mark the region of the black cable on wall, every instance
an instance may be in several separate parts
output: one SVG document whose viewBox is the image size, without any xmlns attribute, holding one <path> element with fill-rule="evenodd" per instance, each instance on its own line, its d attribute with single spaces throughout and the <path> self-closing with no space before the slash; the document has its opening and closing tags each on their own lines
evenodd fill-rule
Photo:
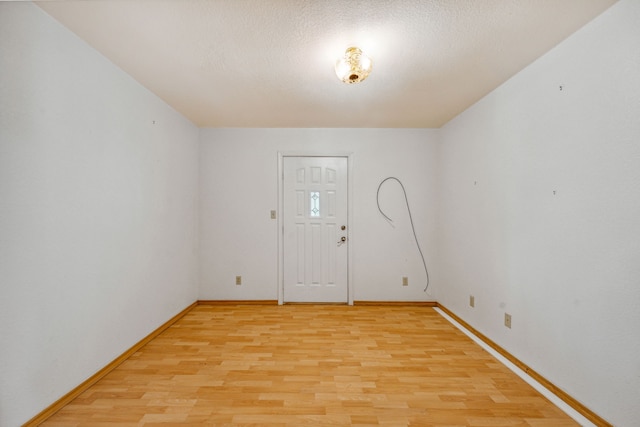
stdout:
<svg viewBox="0 0 640 427">
<path fill-rule="evenodd" d="M 404 186 L 398 178 L 392 176 L 386 178 L 380 182 L 377 190 L 376 197 L 377 206 L 380 213 L 391 223 L 393 223 L 393 220 L 383 212 L 380 206 L 379 197 L 380 190 L 383 184 L 389 180 L 393 180 L 397 181 L 400 185 L 402 189 L 404 196 L 412 230 L 418 251 L 422 260 L 424 268 L 426 275 L 426 285 L 423 292 L 426 292 L 429 286 L 430 282 L 429 274 L 426 262 L 416 234 L 411 212 L 406 191 Z"/>
</svg>

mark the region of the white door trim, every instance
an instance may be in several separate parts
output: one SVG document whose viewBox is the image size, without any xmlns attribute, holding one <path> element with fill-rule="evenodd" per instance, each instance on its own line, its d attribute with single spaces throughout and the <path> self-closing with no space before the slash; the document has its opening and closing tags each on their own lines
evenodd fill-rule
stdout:
<svg viewBox="0 0 640 427">
<path fill-rule="evenodd" d="M 342 152 L 311 152 L 307 151 L 299 152 L 288 152 L 278 152 L 278 171 L 277 175 L 278 187 L 278 213 L 277 217 L 278 253 L 278 304 L 282 305 L 284 301 L 284 224 L 283 220 L 284 204 L 284 157 L 340 157 L 347 158 L 347 224 L 348 222 L 347 237 L 349 243 L 347 247 L 348 252 L 347 259 L 348 304 L 353 306 L 353 270 L 352 266 L 353 254 L 353 241 L 351 238 L 354 229 L 353 214 L 353 154 Z"/>
</svg>

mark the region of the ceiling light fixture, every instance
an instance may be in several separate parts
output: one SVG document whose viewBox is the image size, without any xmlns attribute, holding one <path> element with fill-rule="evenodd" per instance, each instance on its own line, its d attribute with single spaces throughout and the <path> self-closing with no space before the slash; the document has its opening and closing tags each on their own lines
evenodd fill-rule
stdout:
<svg viewBox="0 0 640 427">
<path fill-rule="evenodd" d="M 354 47 L 349 47 L 346 51 L 344 56 L 336 61 L 335 70 L 338 77 L 342 82 L 350 84 L 358 83 L 366 79 L 370 73 L 372 68 L 372 60 L 364 54 L 361 49 Z"/>
</svg>

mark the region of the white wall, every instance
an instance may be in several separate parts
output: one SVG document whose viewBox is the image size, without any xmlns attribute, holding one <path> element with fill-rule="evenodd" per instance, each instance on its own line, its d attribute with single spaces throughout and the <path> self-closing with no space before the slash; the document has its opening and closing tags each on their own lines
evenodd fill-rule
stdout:
<svg viewBox="0 0 640 427">
<path fill-rule="evenodd" d="M 623 0 L 441 129 L 440 158 L 442 167 L 439 203 L 441 228 L 437 279 L 440 302 L 578 400 L 617 426 L 637 425 L 640 414 L 640 194 L 640 1 Z M 512 330 L 503 326 L 503 312 L 512 314 Z M 475 295 L 475 308 L 468 307 L 469 294 Z"/>
<path fill-rule="evenodd" d="M 34 5 L 21 2 L 0 2 L 0 426 L 16 426 L 26 421 L 101 368 L 197 298 L 198 129 Z"/>
<path fill-rule="evenodd" d="M 436 181 L 435 160 L 437 131 L 406 129 L 202 129 L 201 134 L 201 264 L 200 299 L 278 299 L 278 274 L 277 221 L 269 218 L 270 210 L 278 210 L 278 152 L 339 153 L 353 153 L 353 222 L 350 226 L 354 258 L 352 262 L 354 300 L 435 300 L 434 292 L 424 294 L 425 273 L 411 233 L 401 188 L 394 183 L 385 184 L 381 192 L 381 205 L 396 222 L 396 228 L 392 228 L 378 212 L 376 205 L 376 190 L 381 180 L 392 175 L 401 179 L 406 187 L 419 238 L 429 264 L 433 268 L 435 252 L 435 203 Z M 235 286 L 235 275 L 243 275 L 243 286 Z M 401 287 L 401 276 L 409 276 L 409 287 Z"/>
</svg>

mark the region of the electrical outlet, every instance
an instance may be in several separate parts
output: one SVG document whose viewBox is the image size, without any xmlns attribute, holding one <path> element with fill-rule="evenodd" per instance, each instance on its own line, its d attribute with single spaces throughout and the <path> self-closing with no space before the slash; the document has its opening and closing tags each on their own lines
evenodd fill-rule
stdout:
<svg viewBox="0 0 640 427">
<path fill-rule="evenodd" d="M 271 210 L 270 213 L 270 218 L 272 219 L 276 219 L 276 212 L 275 210 Z"/>
<path fill-rule="evenodd" d="M 511 328 L 511 315 L 507 313 L 505 313 L 504 318 L 504 324 L 507 328 Z"/>
<path fill-rule="evenodd" d="M 235 284 L 237 285 L 241 285 L 242 283 L 242 277 L 240 276 L 236 276 Z"/>
<path fill-rule="evenodd" d="M 470 295 L 469 299 L 469 303 L 470 307 L 475 307 L 475 299 L 473 295 Z"/>
<path fill-rule="evenodd" d="M 402 286 L 408 286 L 408 277 L 404 276 L 403 278 L 402 276 Z"/>
</svg>

